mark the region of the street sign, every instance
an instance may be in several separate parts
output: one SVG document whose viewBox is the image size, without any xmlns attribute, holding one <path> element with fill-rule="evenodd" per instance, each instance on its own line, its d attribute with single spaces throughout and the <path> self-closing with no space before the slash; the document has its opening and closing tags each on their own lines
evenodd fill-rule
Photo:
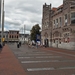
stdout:
<svg viewBox="0 0 75 75">
<path fill-rule="evenodd" d="M 41 38 L 40 34 L 37 34 L 36 37 L 36 41 L 41 41 Z"/>
<path fill-rule="evenodd" d="M 37 34 L 36 37 L 36 41 L 39 46 L 41 43 L 41 38 L 40 34 Z"/>
</svg>

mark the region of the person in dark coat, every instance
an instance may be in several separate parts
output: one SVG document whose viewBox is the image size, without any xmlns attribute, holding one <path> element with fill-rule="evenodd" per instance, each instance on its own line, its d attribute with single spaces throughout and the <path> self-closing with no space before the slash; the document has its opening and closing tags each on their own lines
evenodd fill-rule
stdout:
<svg viewBox="0 0 75 75">
<path fill-rule="evenodd" d="M 20 47 L 21 46 L 21 42 L 19 42 Z"/>
<path fill-rule="evenodd" d="M 17 44 L 17 48 L 19 48 L 19 41 Z"/>
</svg>

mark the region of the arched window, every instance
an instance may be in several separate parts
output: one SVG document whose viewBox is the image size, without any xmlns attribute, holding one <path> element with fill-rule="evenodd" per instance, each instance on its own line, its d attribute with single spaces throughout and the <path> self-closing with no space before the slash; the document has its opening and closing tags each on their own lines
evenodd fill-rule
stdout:
<svg viewBox="0 0 75 75">
<path fill-rule="evenodd" d="M 11 35 L 8 37 L 11 38 Z"/>
<path fill-rule="evenodd" d="M 16 39 L 16 36 L 15 37 Z"/>
<path fill-rule="evenodd" d="M 74 12 L 72 13 L 71 14 L 71 24 L 75 24 L 75 12 Z"/>
<path fill-rule="evenodd" d="M 17 38 L 18 40 L 18 35 Z"/>
<path fill-rule="evenodd" d="M 13 39 L 13 34 L 12 37 Z"/>
</svg>

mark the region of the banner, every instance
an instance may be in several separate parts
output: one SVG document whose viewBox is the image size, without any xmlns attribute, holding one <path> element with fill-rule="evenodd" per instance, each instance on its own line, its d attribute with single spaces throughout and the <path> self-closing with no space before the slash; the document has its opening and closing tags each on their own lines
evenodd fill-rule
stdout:
<svg viewBox="0 0 75 75">
<path fill-rule="evenodd" d="M 41 36 L 42 35 L 38 34 L 36 36 L 36 42 L 39 46 L 41 43 Z"/>
</svg>

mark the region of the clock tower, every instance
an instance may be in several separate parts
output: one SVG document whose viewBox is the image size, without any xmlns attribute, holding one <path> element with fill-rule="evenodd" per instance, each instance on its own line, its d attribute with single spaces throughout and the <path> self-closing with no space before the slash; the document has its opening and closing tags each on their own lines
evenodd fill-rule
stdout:
<svg viewBox="0 0 75 75">
<path fill-rule="evenodd" d="M 71 5 L 73 3 L 74 5 L 75 1 L 75 0 L 63 0 L 63 9 L 66 9 L 70 7 L 70 3 Z"/>
<path fill-rule="evenodd" d="M 75 0 L 63 0 L 63 3 L 68 2 L 73 2 L 74 1 L 75 3 Z"/>
<path fill-rule="evenodd" d="M 67 9 L 69 6 L 69 0 L 63 0 L 63 10 Z"/>
</svg>

